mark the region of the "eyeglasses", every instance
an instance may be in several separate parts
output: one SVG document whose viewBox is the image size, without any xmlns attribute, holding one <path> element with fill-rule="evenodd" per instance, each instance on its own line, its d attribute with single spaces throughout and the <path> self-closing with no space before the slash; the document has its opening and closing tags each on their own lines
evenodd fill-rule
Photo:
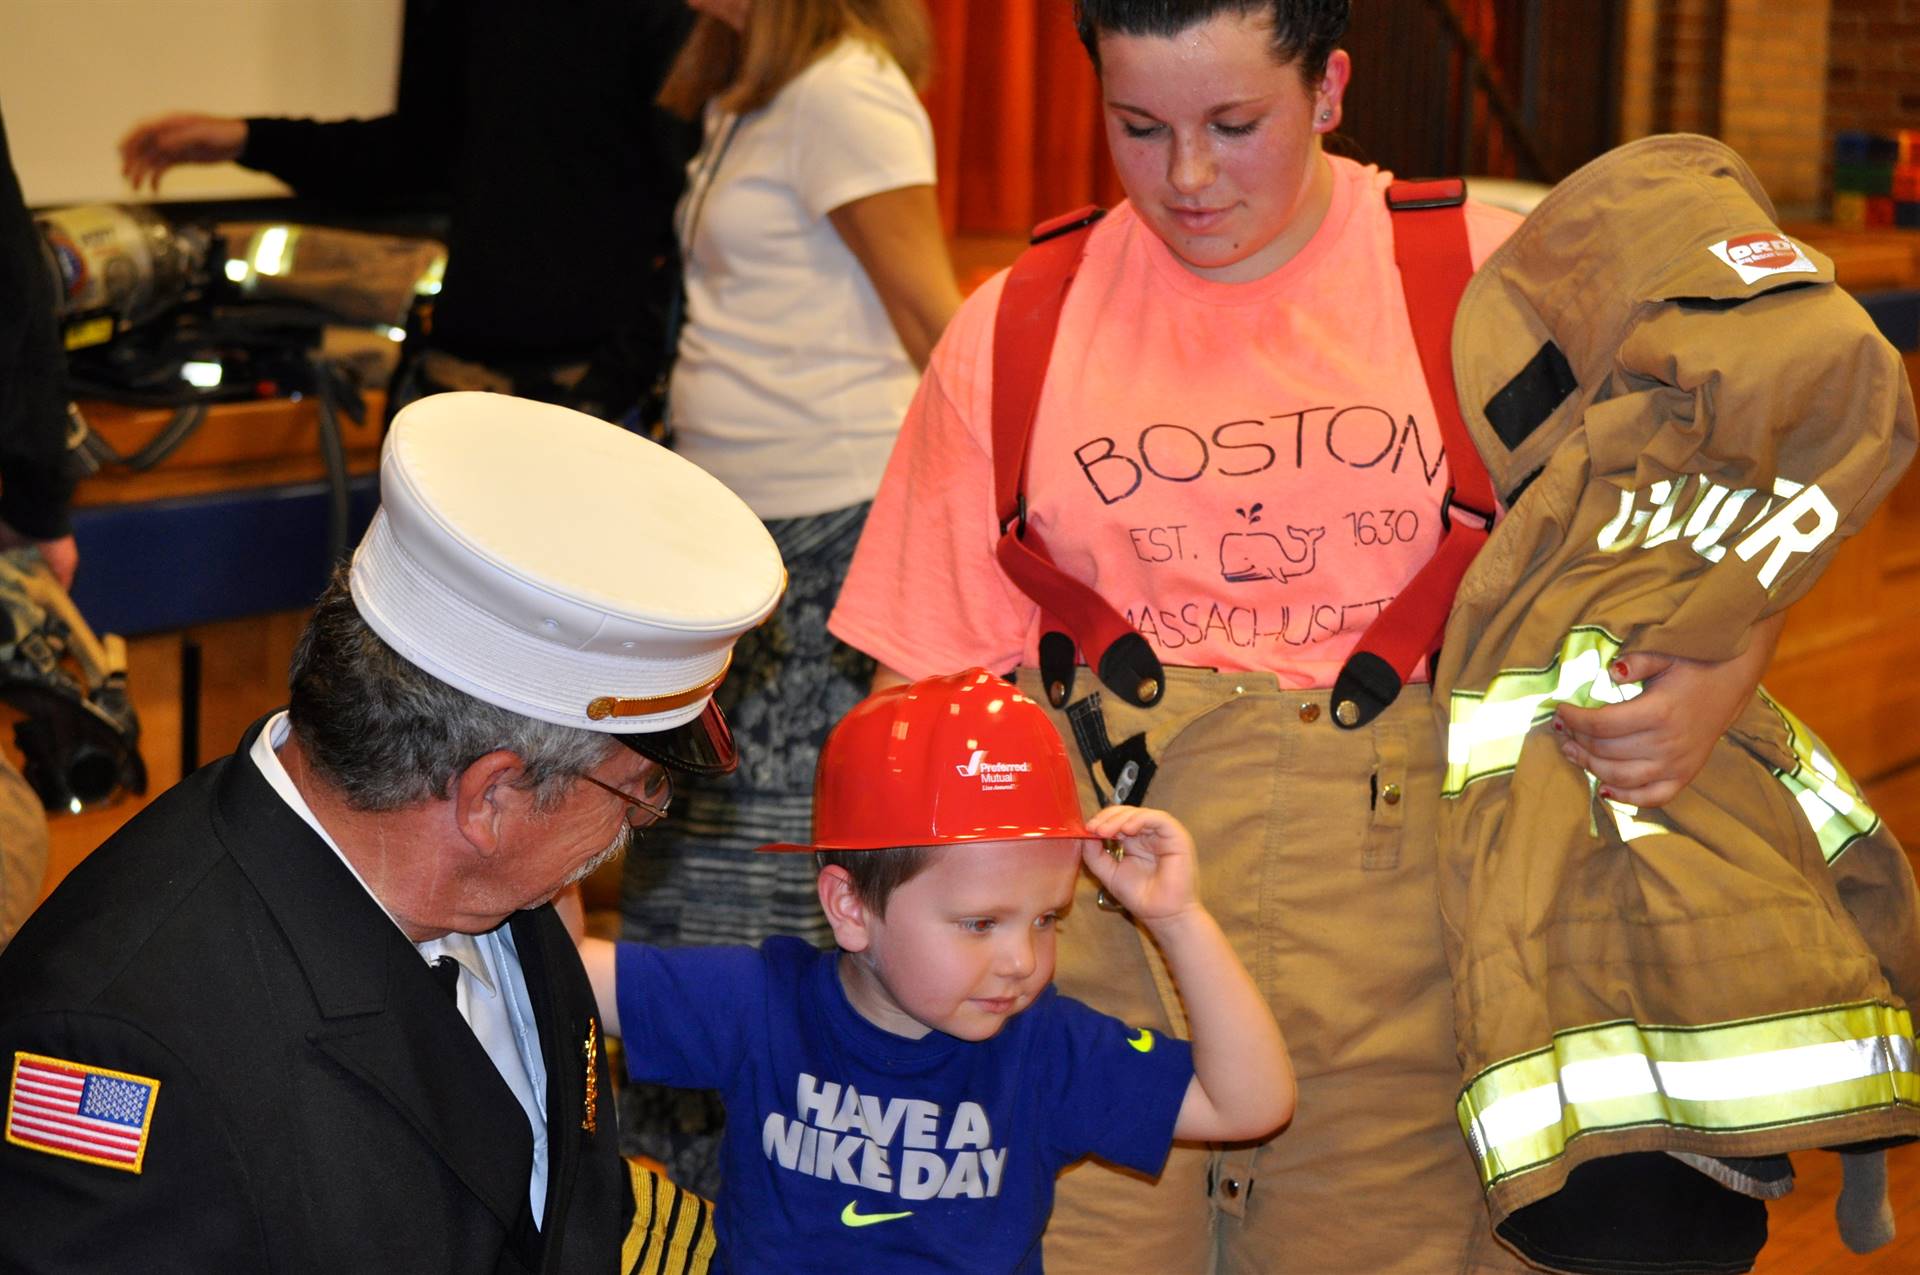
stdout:
<svg viewBox="0 0 1920 1275">
<path fill-rule="evenodd" d="M 618 797 L 629 805 L 644 813 L 645 819 L 637 819 L 630 811 L 627 816 L 629 826 L 637 829 L 649 826 L 666 817 L 674 795 L 671 773 L 667 768 L 655 766 L 645 778 L 646 787 L 642 796 L 638 797 L 584 773 L 580 778 Z"/>
</svg>

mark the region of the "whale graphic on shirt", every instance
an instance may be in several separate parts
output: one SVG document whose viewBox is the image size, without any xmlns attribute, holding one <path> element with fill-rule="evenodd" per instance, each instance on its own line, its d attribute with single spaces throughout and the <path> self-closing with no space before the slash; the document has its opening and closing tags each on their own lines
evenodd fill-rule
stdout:
<svg viewBox="0 0 1920 1275">
<path fill-rule="evenodd" d="M 1287 545 L 1276 535 L 1265 532 L 1229 532 L 1221 537 L 1219 553 L 1221 572 L 1224 579 L 1235 583 L 1271 579 L 1283 582 L 1310 573 L 1316 568 L 1319 543 L 1325 534 L 1325 527 L 1300 528 L 1288 526 L 1284 532 L 1297 548 Z"/>
</svg>

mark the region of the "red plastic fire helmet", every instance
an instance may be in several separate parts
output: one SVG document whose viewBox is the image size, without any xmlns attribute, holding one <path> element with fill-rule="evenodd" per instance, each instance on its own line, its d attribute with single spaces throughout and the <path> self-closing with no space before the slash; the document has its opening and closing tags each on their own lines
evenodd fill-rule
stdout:
<svg viewBox="0 0 1920 1275">
<path fill-rule="evenodd" d="M 1082 821 L 1072 767 L 1060 737 L 1039 705 L 982 667 L 881 690 L 852 709 L 832 731 L 822 749 L 815 784 L 813 845 L 777 844 L 761 847 L 766 851 L 853 850 L 1003 840 L 1091 838 Z"/>
</svg>

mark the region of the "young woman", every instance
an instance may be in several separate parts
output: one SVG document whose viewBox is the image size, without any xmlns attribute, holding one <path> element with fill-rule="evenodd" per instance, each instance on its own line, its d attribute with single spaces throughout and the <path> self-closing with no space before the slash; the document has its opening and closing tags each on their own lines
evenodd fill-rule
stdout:
<svg viewBox="0 0 1920 1275">
<path fill-rule="evenodd" d="M 695 0 L 702 16 L 661 94 L 667 107 L 704 118 L 705 142 L 691 165 L 677 220 L 685 263 L 686 309 L 669 401 L 676 448 L 740 494 L 775 534 L 791 580 L 780 610 L 742 644 L 719 696 L 739 737 L 740 769 L 730 777 L 682 781 L 684 818 L 650 836 L 646 853 L 631 857 L 624 891 L 625 937 L 658 945 L 752 943 L 779 932 L 831 942 L 817 910 L 811 864 L 752 854 L 760 843 L 808 839 L 814 766 L 827 728 L 866 693 L 872 664 L 828 635 L 824 626 L 924 361 L 959 301 L 938 215 L 931 125 L 913 87 L 929 71 L 930 39 L 919 0 Z M 678 1115 L 628 1113 L 659 1136 L 642 1142 L 692 1186 L 716 1187 L 699 1158 L 714 1142 L 678 1152 L 664 1140 L 708 1119 L 676 1098 Z M 635 1102 L 669 1101 L 656 1090 Z"/>
<path fill-rule="evenodd" d="M 1362 631 L 1433 553 L 1448 474 L 1394 259 L 1384 173 L 1323 153 L 1349 79 L 1345 0 L 1080 0 L 1080 32 L 1100 72 L 1108 141 L 1128 199 L 1093 229 L 1058 328 L 1027 462 L 1028 521 L 1058 564 L 1126 615 L 1169 668 L 1164 696 L 1146 710 L 1103 696 L 1111 739 L 1142 733 L 1159 767 L 1148 795 L 1194 829 L 1207 899 L 1274 1006 L 1300 1067 L 1300 1111 L 1291 1129 L 1261 1146 L 1178 1152 L 1156 1184 L 1086 1164 L 1063 1179 L 1047 1244 L 1050 1270 L 1278 1271 L 1429 1275 L 1526 1269 L 1494 1239 L 1453 1110 L 1459 1082 L 1435 880 L 1434 822 L 1444 759 L 1425 684 L 1410 685 L 1370 726 L 1336 729 L 1326 691 Z M 880 680 L 978 664 L 1000 669 L 1035 665 L 1040 611 L 999 569 L 989 430 L 993 325 L 1004 277 L 969 298 L 933 359 L 897 447 L 830 628 L 880 663 Z M 1675 775 L 1682 783 L 1755 685 L 1775 631 L 1771 625 L 1735 665 L 1674 665 L 1632 703 L 1568 721 L 1570 756 L 1633 801 L 1652 802 Z M 1059 984 L 1107 1012 L 1180 1030 L 1181 1011 L 1155 953 L 1125 916 L 1099 909 L 1088 886 L 1060 936 Z M 1477 263 L 1513 229 L 1511 216 L 1469 204 L 1469 244 Z"/>
</svg>

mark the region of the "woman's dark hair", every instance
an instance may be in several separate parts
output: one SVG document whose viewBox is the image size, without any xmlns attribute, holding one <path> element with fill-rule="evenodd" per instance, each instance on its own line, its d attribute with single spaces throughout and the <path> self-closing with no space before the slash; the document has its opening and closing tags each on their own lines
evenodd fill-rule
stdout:
<svg viewBox="0 0 1920 1275">
<path fill-rule="evenodd" d="M 1078 33 L 1095 65 L 1099 69 L 1098 39 L 1101 34 L 1170 37 L 1223 13 L 1266 18 L 1271 28 L 1273 57 L 1281 65 L 1294 64 L 1310 88 L 1323 76 L 1329 57 L 1347 30 L 1351 0 L 1076 0 L 1075 17 Z"/>
</svg>

